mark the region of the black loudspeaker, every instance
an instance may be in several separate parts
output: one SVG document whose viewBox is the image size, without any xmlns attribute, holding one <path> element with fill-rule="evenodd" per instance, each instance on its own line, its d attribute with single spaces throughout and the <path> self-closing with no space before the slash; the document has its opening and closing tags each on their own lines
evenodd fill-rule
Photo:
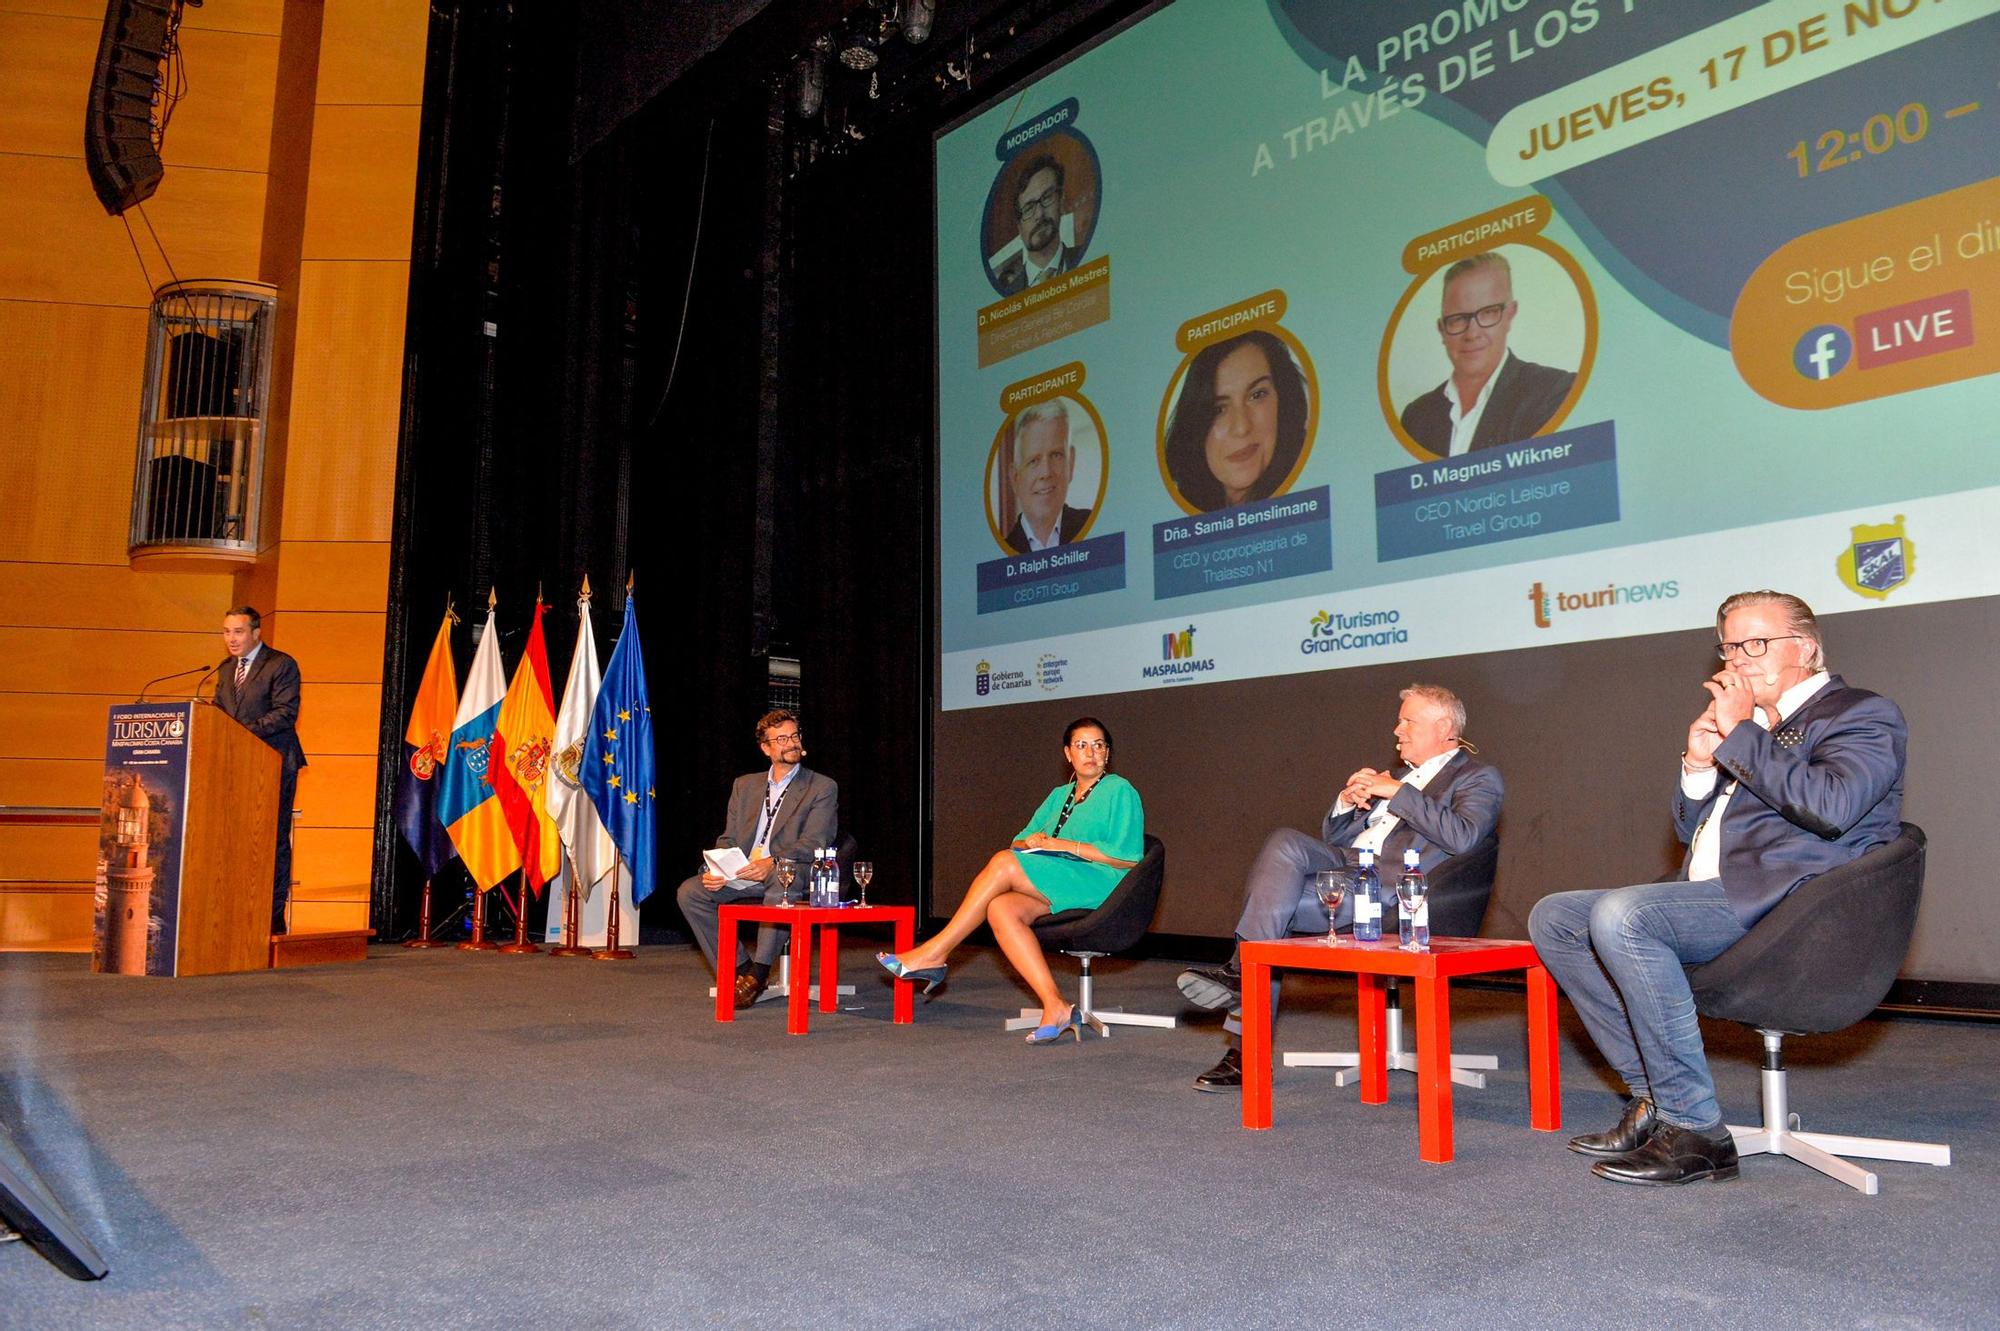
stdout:
<svg viewBox="0 0 2000 1331">
<path fill-rule="evenodd" d="M 0 1222 L 13 1230 L 65 1274 L 80 1280 L 103 1279 L 109 1268 L 92 1243 L 47 1190 L 26 1158 L 20 1153 L 4 1124 L 0 1124 Z"/>
<path fill-rule="evenodd" d="M 236 398 L 242 355 L 241 331 L 232 329 L 220 334 L 192 331 L 175 334 L 168 339 L 167 367 L 164 391 L 167 403 L 166 416 L 180 418 L 244 415 Z"/>
<path fill-rule="evenodd" d="M 153 102 L 168 39 L 174 0 L 109 0 L 86 111 L 85 160 L 93 188 L 110 215 L 117 216 L 154 193 L 163 177 L 163 165 L 153 143 Z"/>
</svg>

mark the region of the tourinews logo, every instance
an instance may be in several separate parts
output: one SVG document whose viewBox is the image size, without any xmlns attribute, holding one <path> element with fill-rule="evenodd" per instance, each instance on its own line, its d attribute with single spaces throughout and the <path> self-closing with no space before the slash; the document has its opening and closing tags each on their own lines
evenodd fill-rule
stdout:
<svg viewBox="0 0 2000 1331">
<path fill-rule="evenodd" d="M 1196 625 L 1190 624 L 1184 629 L 1162 634 L 1161 663 L 1142 667 L 1141 674 L 1144 679 L 1169 681 L 1184 680 L 1215 669 L 1214 658 L 1197 658 L 1195 654 Z"/>
<path fill-rule="evenodd" d="M 1533 610 L 1534 625 L 1539 629 L 1551 628 L 1554 614 L 1642 604 L 1647 602 L 1676 599 L 1681 593 L 1676 579 L 1656 582 L 1629 584 L 1611 583 L 1583 592 L 1547 592 L 1541 582 L 1536 582 L 1528 594 Z"/>
<path fill-rule="evenodd" d="M 1404 644 L 1409 641 L 1409 631 L 1400 625 L 1400 611 L 1388 610 L 1330 614 L 1323 609 L 1316 612 L 1309 622 L 1309 634 L 1299 642 L 1299 651 L 1308 655 Z"/>
</svg>

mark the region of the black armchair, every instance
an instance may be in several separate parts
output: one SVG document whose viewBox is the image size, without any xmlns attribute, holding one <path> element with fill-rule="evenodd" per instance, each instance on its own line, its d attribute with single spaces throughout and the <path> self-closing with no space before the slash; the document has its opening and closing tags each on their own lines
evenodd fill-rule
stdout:
<svg viewBox="0 0 2000 1331">
<path fill-rule="evenodd" d="M 1898 838 L 1801 885 L 1719 957 L 1686 970 L 1700 1014 L 1738 1022 L 1757 1028 L 1764 1039 L 1761 1128 L 1731 1127 L 1740 1155 L 1781 1153 L 1872 1196 L 1880 1190 L 1877 1175 L 1839 1158 L 1849 1156 L 1949 1166 L 1949 1146 L 1795 1131 L 1799 1117 L 1789 1112 L 1783 1036 L 1832 1032 L 1861 1021 L 1886 997 L 1906 954 L 1921 895 L 1928 839 L 1918 826 L 1905 822 Z"/>
<path fill-rule="evenodd" d="M 1164 879 L 1165 849 L 1159 838 L 1146 834 L 1142 859 L 1125 874 L 1102 904 L 1091 910 L 1073 909 L 1041 917 L 1030 925 L 1045 950 L 1059 951 L 1080 960 L 1080 976 L 1076 1008 L 1085 1024 L 1102 1036 L 1109 1037 L 1108 1025 L 1119 1024 L 1172 1028 L 1176 1023 L 1173 1017 L 1125 1012 L 1122 1008 L 1099 1008 L 1095 1005 L 1091 959 L 1127 950 L 1142 938 L 1156 910 Z M 1022 1008 L 1019 1016 L 1004 1023 L 1007 1031 L 1030 1029 L 1040 1025 L 1040 1007 Z"/>
</svg>

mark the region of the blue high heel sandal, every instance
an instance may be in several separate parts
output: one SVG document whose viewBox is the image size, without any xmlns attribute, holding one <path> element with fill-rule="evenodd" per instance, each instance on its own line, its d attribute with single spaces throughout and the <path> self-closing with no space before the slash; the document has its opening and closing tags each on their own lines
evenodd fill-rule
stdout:
<svg viewBox="0 0 2000 1331">
<path fill-rule="evenodd" d="M 913 969 L 905 967 L 893 953 L 876 953 L 876 959 L 883 968 L 899 979 L 922 984 L 922 993 L 927 999 L 933 989 L 945 981 L 948 967 L 944 965 L 934 967 Z"/>
<path fill-rule="evenodd" d="M 1069 1014 L 1062 1022 L 1041 1026 L 1026 1036 L 1026 1042 L 1037 1045 L 1055 1044 L 1066 1034 L 1072 1035 L 1080 1044 L 1083 1021 L 1076 1007 L 1072 1004 Z"/>
</svg>

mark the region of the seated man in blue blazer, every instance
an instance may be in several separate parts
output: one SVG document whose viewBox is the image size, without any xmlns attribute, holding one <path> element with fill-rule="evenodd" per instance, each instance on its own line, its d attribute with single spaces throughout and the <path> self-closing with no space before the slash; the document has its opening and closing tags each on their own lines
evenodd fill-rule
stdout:
<svg viewBox="0 0 2000 1331">
<path fill-rule="evenodd" d="M 1317 838 L 1287 827 L 1272 832 L 1250 868 L 1235 937 L 1240 941 L 1275 940 L 1296 933 L 1319 933 L 1352 923 L 1353 902 L 1345 901 L 1332 921 L 1314 892 L 1317 871 L 1356 867 L 1361 850 L 1372 850 L 1382 866 L 1401 866 L 1404 849 L 1414 846 L 1426 872 L 1480 844 L 1497 826 L 1504 793 L 1499 771 L 1464 748 L 1465 707 L 1454 693 L 1439 685 L 1413 684 L 1403 690 L 1395 734 L 1399 756 L 1411 768 L 1400 778 L 1365 766 L 1348 777 Z M 1195 1079 L 1196 1090 L 1220 1091 L 1241 1086 L 1240 974 L 1234 957 L 1226 967 L 1184 970 L 1177 981 L 1184 996 L 1195 1005 L 1213 1010 L 1232 1009 L 1224 1027 L 1230 1041 L 1221 1061 Z M 1271 999 L 1273 1019 L 1278 1009 L 1278 982 L 1273 977 Z"/>
<path fill-rule="evenodd" d="M 1730 596 L 1718 610 L 1719 653 L 1725 667 L 1704 684 L 1711 701 L 1689 727 L 1674 803 L 1676 831 L 1690 847 L 1677 880 L 1607 890 L 1564 892 L 1543 898 L 1529 914 L 1529 935 L 1601 1052 L 1626 1082 L 1632 1098 L 1615 1128 L 1573 1139 L 1569 1148 L 1596 1159 L 1594 1174 L 1615 1181 L 1655 1186 L 1738 1176 L 1738 1153 L 1720 1112 L 1683 964 L 1705 963 L 1725 951 L 1799 884 L 1895 838 L 1900 830 L 1907 729 L 1897 705 L 1826 672 L 1822 634 L 1811 609 L 1796 596 L 1765 590 Z"/>
</svg>

